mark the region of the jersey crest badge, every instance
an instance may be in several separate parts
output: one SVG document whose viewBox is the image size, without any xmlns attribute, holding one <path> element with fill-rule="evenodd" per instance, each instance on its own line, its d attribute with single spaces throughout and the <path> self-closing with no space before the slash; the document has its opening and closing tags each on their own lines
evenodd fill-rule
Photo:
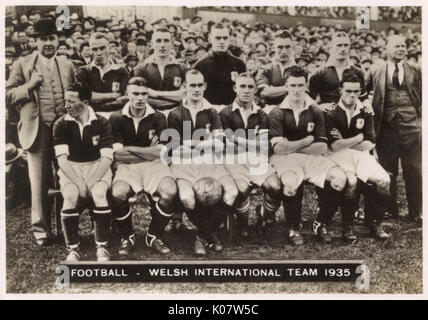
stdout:
<svg viewBox="0 0 428 320">
<path fill-rule="evenodd" d="M 209 133 L 211 132 L 211 123 L 207 123 L 205 126 L 206 128 L 206 132 Z"/>
<path fill-rule="evenodd" d="M 364 126 L 365 120 L 360 118 L 358 120 L 357 118 L 356 124 L 356 128 L 358 129 L 362 129 Z"/>
<path fill-rule="evenodd" d="M 173 83 L 176 88 L 179 88 L 181 85 L 181 78 L 179 77 L 174 77 L 174 83 Z"/>
<path fill-rule="evenodd" d="M 120 82 L 113 81 L 112 84 L 112 92 L 117 93 L 120 91 Z"/>
<path fill-rule="evenodd" d="M 98 146 L 100 138 L 100 135 L 95 135 L 97 136 L 93 136 L 92 139 L 93 146 Z"/>
<path fill-rule="evenodd" d="M 309 133 L 313 132 L 315 124 L 313 123 L 315 122 L 308 122 L 307 127 L 307 132 L 309 132 Z"/>
<path fill-rule="evenodd" d="M 231 74 L 231 79 L 233 82 L 237 82 L 236 81 L 238 77 L 238 72 L 234 71 L 232 71 Z"/>
<path fill-rule="evenodd" d="M 148 139 L 151 140 L 154 138 L 155 134 L 155 130 L 153 129 L 151 130 L 149 130 L 148 133 Z"/>
</svg>

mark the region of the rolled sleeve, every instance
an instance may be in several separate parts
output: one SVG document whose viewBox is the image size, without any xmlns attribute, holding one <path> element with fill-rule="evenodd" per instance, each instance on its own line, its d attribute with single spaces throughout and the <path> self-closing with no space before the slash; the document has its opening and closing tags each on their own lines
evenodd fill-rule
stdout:
<svg viewBox="0 0 428 320">
<path fill-rule="evenodd" d="M 113 153 L 117 151 L 119 151 L 123 150 L 124 147 L 122 143 L 113 143 L 113 146 L 112 147 Z"/>
</svg>

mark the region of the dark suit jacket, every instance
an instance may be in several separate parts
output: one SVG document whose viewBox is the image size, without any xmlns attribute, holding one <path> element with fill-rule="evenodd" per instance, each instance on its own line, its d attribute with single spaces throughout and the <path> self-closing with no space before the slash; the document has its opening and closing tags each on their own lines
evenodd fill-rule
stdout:
<svg viewBox="0 0 428 320">
<path fill-rule="evenodd" d="M 365 76 L 366 86 L 367 93 L 373 90 L 373 99 L 372 104 L 375 115 L 374 119 L 376 135 L 378 136 L 383 119 L 385 104 L 386 83 L 387 69 L 387 63 L 383 61 L 372 66 Z M 420 118 L 422 111 L 422 85 L 421 70 L 420 66 L 404 61 L 403 67 L 404 69 L 404 77 L 407 91 L 412 102 Z"/>
<path fill-rule="evenodd" d="M 21 145 L 23 149 L 28 150 L 35 143 L 39 127 L 39 99 L 36 90 L 29 90 L 28 83 L 34 70 L 38 70 L 40 66 L 38 59 L 38 50 L 31 54 L 21 58 L 14 63 L 8 80 L 6 83 L 6 104 L 17 107 L 20 112 L 20 120 L 18 124 L 18 134 Z M 60 74 L 65 89 L 74 81 L 74 68 L 72 63 L 63 56 L 56 56 Z"/>
</svg>

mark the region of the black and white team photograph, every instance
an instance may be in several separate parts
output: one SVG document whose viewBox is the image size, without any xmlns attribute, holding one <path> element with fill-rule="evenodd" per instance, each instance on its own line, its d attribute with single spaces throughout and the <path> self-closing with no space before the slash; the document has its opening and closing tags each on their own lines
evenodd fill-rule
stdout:
<svg viewBox="0 0 428 320">
<path fill-rule="evenodd" d="M 226 5 L 200 6 L 174 3 L 175 6 L 120 5 L 119 3 L 89 5 L 4 5 L 5 64 L 5 142 L 5 208 L 0 221 L 4 233 L 1 274 L 5 276 L 5 294 L 154 294 L 241 294 L 276 294 L 285 298 L 287 294 L 423 294 L 422 131 L 422 6 L 317 6 L 238 6 Z M 282 275 L 264 266 L 296 262 L 323 270 L 326 263 L 350 263 L 361 262 L 367 275 L 363 288 L 355 281 L 333 281 L 327 277 L 341 277 L 342 269 L 325 269 L 324 280 L 298 280 L 298 276 L 316 276 L 314 269 L 299 268 Z M 181 276 L 196 268 L 188 280 L 173 280 L 180 274 L 160 271 L 159 281 L 121 281 L 127 266 L 178 266 L 189 266 Z M 105 281 L 78 281 L 61 285 L 58 277 L 62 268 L 77 266 L 114 266 Z M 220 270 L 218 276 L 234 276 L 223 281 L 205 278 L 197 266 L 214 266 Z"/>
</svg>

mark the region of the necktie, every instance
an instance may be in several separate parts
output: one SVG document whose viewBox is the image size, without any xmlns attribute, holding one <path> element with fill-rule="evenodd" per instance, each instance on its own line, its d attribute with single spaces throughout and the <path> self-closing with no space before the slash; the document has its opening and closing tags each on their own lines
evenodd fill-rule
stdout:
<svg viewBox="0 0 428 320">
<path fill-rule="evenodd" d="M 393 80 L 393 83 L 396 88 L 399 88 L 400 84 L 399 83 L 399 76 L 398 65 L 399 64 L 395 63 L 395 68 L 392 80 Z"/>
</svg>

